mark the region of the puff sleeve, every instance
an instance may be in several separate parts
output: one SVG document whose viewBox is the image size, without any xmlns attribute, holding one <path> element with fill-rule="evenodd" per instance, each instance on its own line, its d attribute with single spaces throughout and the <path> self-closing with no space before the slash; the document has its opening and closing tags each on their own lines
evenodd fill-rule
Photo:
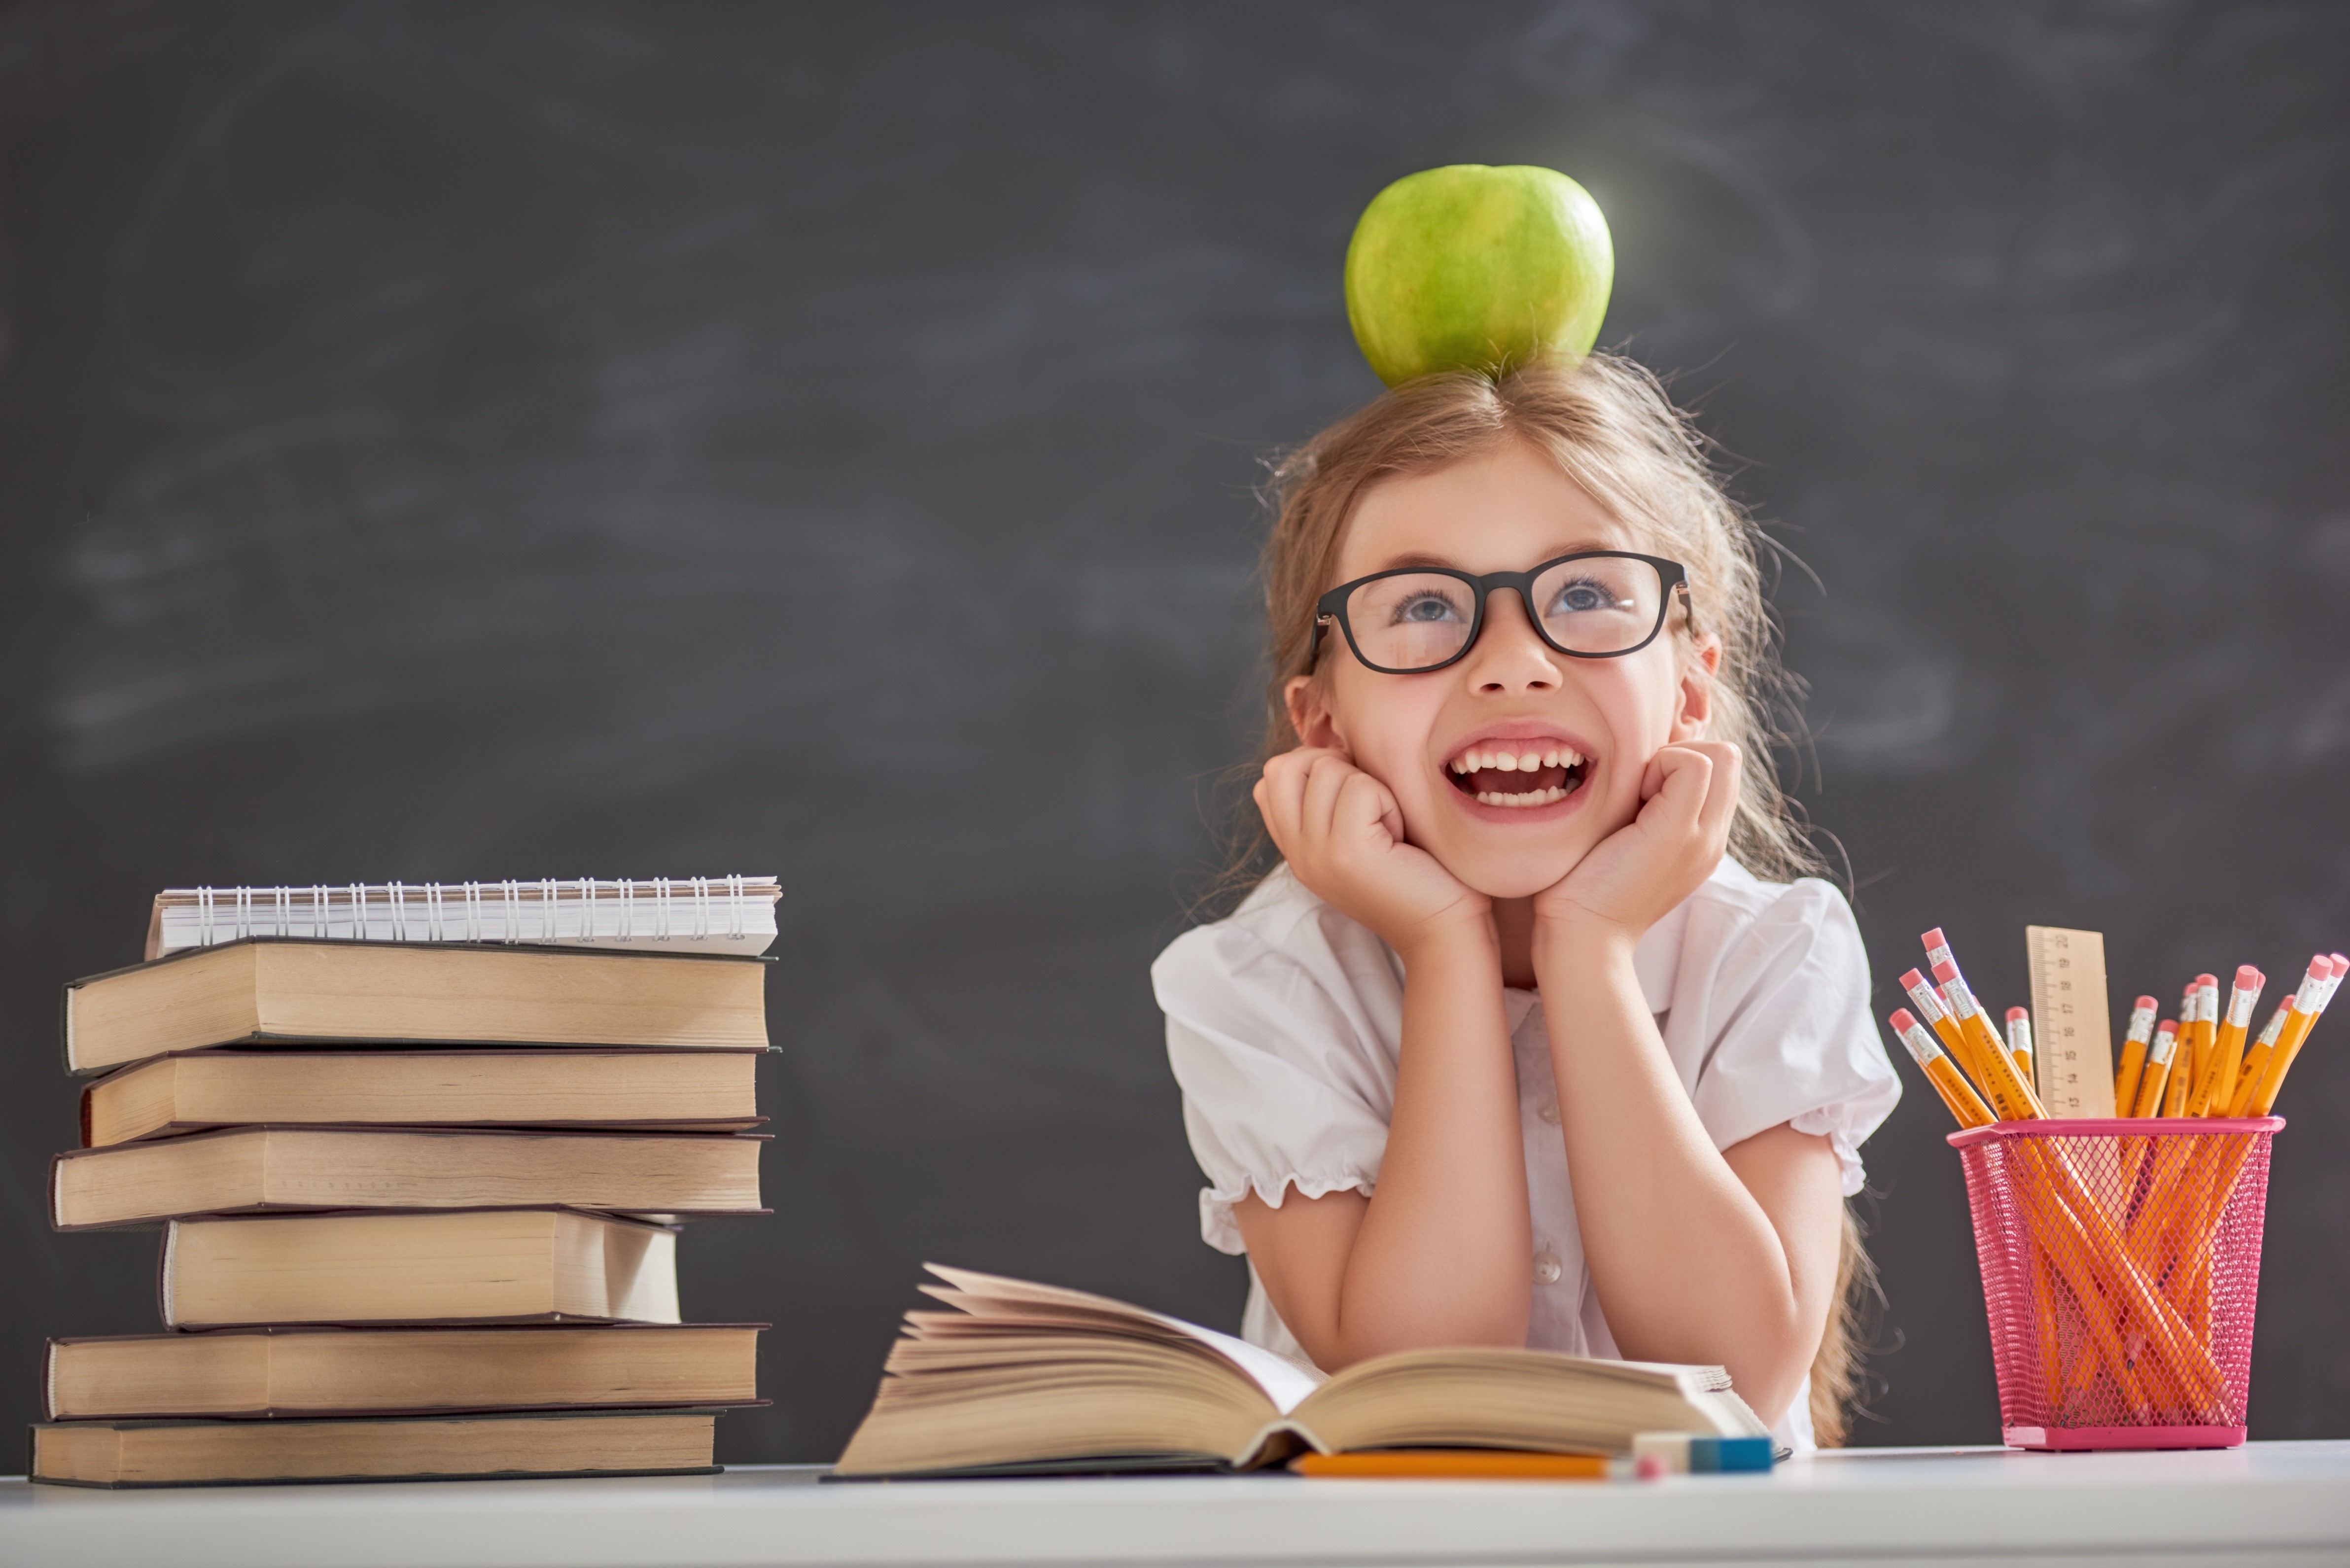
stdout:
<svg viewBox="0 0 2350 1568">
<path fill-rule="evenodd" d="M 1803 1133 L 1827 1137 L 1840 1161 L 1846 1196 L 1858 1192 L 1864 1178 L 1859 1147 L 1890 1113 L 1899 1096 L 1899 1081 L 1887 1057 L 1868 1011 L 1870 986 L 1866 951 L 1849 906 L 1834 887 L 1811 877 L 1783 886 L 1742 878 L 1716 881 L 1693 905 L 1666 1023 L 1668 1044 L 1690 1087 L 1693 1105 L 1718 1147 L 1724 1148 L 1785 1121 Z"/>
<path fill-rule="evenodd" d="M 1292 1187 L 1308 1199 L 1344 1189 L 1370 1193 L 1376 1186 L 1393 1104 L 1396 1058 L 1385 1042 L 1399 1035 L 1401 982 L 1391 955 L 1375 939 L 1318 903 L 1282 898 L 1272 888 L 1239 919 L 1187 931 L 1152 966 L 1153 987 L 1166 1018 L 1168 1053 L 1182 1097 L 1187 1135 L 1208 1184 L 1201 1195 L 1202 1236 L 1210 1245 L 1232 1255 L 1245 1251 L 1232 1207 L 1251 1191 L 1275 1208 Z M 1266 939 L 1268 919 L 1286 921 L 1277 944 Z"/>
</svg>

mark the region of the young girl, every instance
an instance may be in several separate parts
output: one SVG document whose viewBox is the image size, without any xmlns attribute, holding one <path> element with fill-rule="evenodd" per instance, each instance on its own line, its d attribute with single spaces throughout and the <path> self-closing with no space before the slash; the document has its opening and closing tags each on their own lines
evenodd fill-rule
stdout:
<svg viewBox="0 0 2350 1568">
<path fill-rule="evenodd" d="M 1152 970 L 1193 1148 L 1210 1183 L 1201 1197 L 1205 1240 L 1252 1262 L 1246 1337 L 1330 1370 L 1383 1353 L 1437 1345 L 1530 1345 L 1586 1355 L 1725 1365 L 1745 1400 L 1791 1445 L 1838 1440 L 1853 1364 L 1842 1330 L 1846 1293 L 1865 1266 L 1843 1205 L 1863 1182 L 1858 1147 L 1892 1109 L 1899 1086 L 1869 1020 L 1866 955 L 1846 902 L 1817 879 L 1764 751 L 1762 706 L 1776 678 L 1749 524 L 1719 490 L 1695 438 L 1652 377 L 1629 360 L 1596 354 L 1575 364 L 1409 381 L 1316 438 L 1285 465 L 1266 566 L 1274 682 L 1258 811 L 1283 859 L 1231 917 L 1180 937 Z"/>
</svg>

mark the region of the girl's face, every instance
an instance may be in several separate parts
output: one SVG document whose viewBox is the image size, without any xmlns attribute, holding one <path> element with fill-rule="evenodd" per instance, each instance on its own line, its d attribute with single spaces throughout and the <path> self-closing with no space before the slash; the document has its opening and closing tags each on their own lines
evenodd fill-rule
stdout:
<svg viewBox="0 0 2350 1568">
<path fill-rule="evenodd" d="M 1482 633 L 1460 662 L 1424 674 L 1383 674 L 1364 667 L 1332 627 L 1314 675 L 1294 678 L 1286 691 L 1292 720 L 1305 744 L 1339 748 L 1395 795 L 1408 841 L 1430 853 L 1467 887 L 1493 898 L 1524 898 L 1558 883 L 1592 847 L 1638 814 L 1644 772 L 1659 746 L 1702 737 L 1720 647 L 1710 636 L 1691 645 L 1678 595 L 1660 634 L 1635 654 L 1583 659 L 1555 651 L 1537 636 L 1521 597 L 1506 588 L 1491 596 Z M 1439 565 L 1475 574 L 1521 570 L 1579 550 L 1626 550 L 1667 556 L 1612 516 L 1535 447 L 1517 441 L 1428 473 L 1383 481 L 1363 494 L 1342 538 L 1336 583 L 1399 566 Z M 1561 788 L 1565 795 L 1540 805 L 1489 804 L 1492 795 L 1541 800 Z"/>
</svg>

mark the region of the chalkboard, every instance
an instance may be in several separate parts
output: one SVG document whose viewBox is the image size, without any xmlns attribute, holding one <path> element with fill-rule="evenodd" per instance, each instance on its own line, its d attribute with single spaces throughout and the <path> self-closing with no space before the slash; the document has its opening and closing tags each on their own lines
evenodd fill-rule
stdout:
<svg viewBox="0 0 2350 1568">
<path fill-rule="evenodd" d="M 1253 742 L 1263 461 L 1378 390 L 1347 337 L 1337 277 L 1353 217 L 1388 179 L 1443 161 L 1543 162 L 1585 182 L 1610 216 L 1620 260 L 1605 339 L 1669 372 L 1793 556 L 1776 593 L 1817 741 L 1787 765 L 1847 856 L 1885 1007 L 1923 929 L 1946 926 L 1988 1004 L 2023 1000 L 2026 922 L 2106 931 L 2117 1002 L 2250 960 L 2281 978 L 2350 936 L 2348 473 L 2350 14 L 2338 7 L 1795 5 L 18 5 L 0 14 L 0 852 L 5 868 L 0 1419 L 30 1418 L 42 1337 L 153 1329 L 153 1237 L 50 1234 L 42 1172 L 76 1129 L 53 1039 L 61 981 L 133 960 L 155 889 L 200 883 L 776 872 L 785 886 L 764 1077 L 773 1219 L 698 1224 L 682 1247 L 690 1315 L 770 1322 L 761 1409 L 723 1423 L 726 1459 L 826 1459 L 861 1410 L 926 1257 L 1104 1289 L 1230 1327 L 1243 1268 L 1208 1249 L 1146 969 L 1214 862 L 1214 782 Z M 1869 1442 L 1991 1441 L 1997 1424 L 1981 1294 L 1945 1115 L 1918 1080 L 1869 1150 L 1871 1244 L 1885 1281 Z M 2251 1411 L 2256 1436 L 2346 1436 L 2350 1064 L 2321 1032 L 2282 1106 Z"/>
</svg>

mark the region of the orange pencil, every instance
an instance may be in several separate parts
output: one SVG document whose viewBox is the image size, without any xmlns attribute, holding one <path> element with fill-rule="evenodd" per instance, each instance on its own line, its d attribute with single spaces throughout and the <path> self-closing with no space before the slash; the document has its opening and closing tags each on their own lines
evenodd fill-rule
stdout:
<svg viewBox="0 0 2350 1568">
<path fill-rule="evenodd" d="M 1940 1042 L 1958 1068 L 1979 1087 L 1982 1080 L 1981 1070 L 1973 1060 L 1971 1047 L 1944 1003 L 1939 991 L 1915 968 L 1901 975 L 1899 981 L 1917 1009 L 1917 1012 Z"/>
<path fill-rule="evenodd" d="M 2195 1043 L 2201 995 L 2199 982 L 2190 981 L 2183 996 L 2171 1070 L 2159 1112 L 2165 1118 L 2184 1116 L 2187 1100 L 2193 1083 L 2196 1054 Z"/>
<path fill-rule="evenodd" d="M 2173 1020 L 2163 1020 L 2158 1027 L 2148 1048 L 2137 1099 L 2129 1114 L 2140 1117 L 2152 1117 L 2163 1110 L 2167 1088 L 2173 1075 L 2173 1059 L 2179 1027 Z"/>
<path fill-rule="evenodd" d="M 2217 978 L 2210 973 L 2196 976 L 2192 1032 L 2188 1040 L 2189 1072 L 2186 1102 L 2181 1114 L 2195 1114 L 2191 1108 L 2195 1088 L 2203 1081 L 2217 1033 L 2220 1007 Z M 2188 1013 L 2181 1012 L 2182 1030 L 2190 1023 Z"/>
<path fill-rule="evenodd" d="M 2189 1102 L 2189 1116 L 2224 1115 L 2232 1099 L 2242 1064 L 2247 1032 L 2266 977 L 2256 967 L 2241 964 L 2233 978 L 2227 1007 Z M 2216 1002 L 2216 984 L 2210 994 Z"/>
<path fill-rule="evenodd" d="M 1962 1128 L 1988 1125 L 1994 1119 L 1992 1114 L 1962 1076 L 1947 1054 L 1908 1009 L 1898 1009 L 1889 1016 L 1889 1023 Z"/>
<path fill-rule="evenodd" d="M 2144 994 L 2137 999 L 2126 1033 L 2122 1062 L 2116 1075 L 2115 1101 L 2118 1116 L 2134 1116 L 2139 1085 L 2146 1064 L 2158 1010 L 2156 998 Z"/>
<path fill-rule="evenodd" d="M 1566 1480 L 1607 1480 L 1611 1469 L 1611 1459 L 1606 1455 L 1468 1449 L 1385 1449 L 1327 1454 L 1309 1453 L 1292 1460 L 1287 1468 L 1295 1474 L 1312 1477 L 1409 1479 Z"/>
<path fill-rule="evenodd" d="M 2314 1010 L 2289 1023 L 2248 1102 L 2248 1115 L 2264 1116 L 2271 1114 L 2283 1078 L 2316 1021 L 2350 969 L 2350 961 L 2336 953 L 2329 955 L 2329 975 L 2315 990 Z"/>
<path fill-rule="evenodd" d="M 2008 1009 L 2004 1017 L 2006 1047 L 2021 1077 L 2028 1085 L 2035 1085 L 2032 1028 L 2028 1009 L 2017 1006 Z"/>
<path fill-rule="evenodd" d="M 2030 1086 L 2015 1074 L 2013 1062 L 1994 1033 L 1955 962 L 1944 959 L 1933 967 L 1950 1012 L 1987 1077 L 1982 1086 L 1985 1098 L 2002 1120 L 2040 1119 L 2046 1115 Z"/>
<path fill-rule="evenodd" d="M 2293 997 L 2277 1004 L 2262 1032 L 2248 1051 L 2243 1066 L 2225 1111 L 2220 1113 L 2232 1117 L 2243 1116 L 2258 1082 L 2293 1010 Z"/>
</svg>

